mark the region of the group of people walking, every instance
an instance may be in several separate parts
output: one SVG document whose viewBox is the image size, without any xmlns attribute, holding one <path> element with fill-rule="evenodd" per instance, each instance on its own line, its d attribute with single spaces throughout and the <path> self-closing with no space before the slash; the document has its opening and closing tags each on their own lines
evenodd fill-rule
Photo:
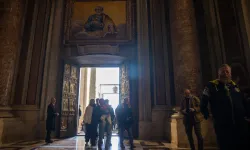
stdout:
<svg viewBox="0 0 250 150">
<path fill-rule="evenodd" d="M 246 110 L 250 108 L 246 108 L 246 100 L 240 90 L 238 86 L 231 78 L 231 68 L 228 64 L 224 64 L 219 68 L 218 73 L 218 79 L 210 81 L 207 85 L 203 91 L 201 100 L 197 97 L 191 94 L 191 92 L 189 89 L 185 89 L 184 94 L 184 98 L 181 103 L 181 112 L 184 116 L 183 122 L 185 127 L 186 133 L 190 144 L 191 150 L 195 150 L 195 147 L 192 135 L 193 128 L 198 140 L 198 149 L 203 150 L 203 138 L 201 132 L 201 122 L 205 119 L 207 120 L 211 116 L 212 116 L 218 147 L 219 145 L 220 150 L 246 150 L 250 149 L 250 144 L 249 146 L 250 139 L 249 128 L 250 124 L 249 115 Z"/>
<path fill-rule="evenodd" d="M 124 131 L 127 130 L 129 138 L 130 144 L 130 148 L 132 149 L 134 148 L 132 132 L 131 128 L 133 123 L 133 119 L 132 110 L 128 98 L 125 98 L 123 102 L 119 105 L 118 106 L 114 112 L 114 109 L 109 104 L 109 100 L 105 100 L 101 98 L 96 100 L 92 99 L 91 99 L 88 106 L 87 106 L 85 110 L 83 124 L 81 125 L 84 125 L 86 129 L 85 134 L 85 139 L 86 145 L 84 146 L 89 146 L 89 140 L 92 147 L 95 147 L 98 140 L 98 147 L 101 147 L 103 144 L 104 136 L 106 132 L 106 137 L 105 148 L 112 146 L 111 140 L 112 132 L 113 125 L 117 123 L 118 125 L 119 134 L 120 140 L 120 146 L 121 148 L 125 148 L 124 143 L 123 145 L 124 135 Z"/>
<path fill-rule="evenodd" d="M 192 131 L 194 130 L 198 140 L 198 149 L 203 150 L 203 137 L 201 133 L 202 128 L 200 123 L 205 119 L 207 119 L 212 116 L 217 142 L 220 150 L 246 150 L 250 149 L 250 136 L 249 132 L 250 122 L 250 109 L 245 106 L 249 106 L 250 98 L 246 99 L 236 83 L 231 78 L 231 67 L 225 63 L 218 69 L 218 79 L 210 81 L 206 86 L 202 94 L 201 100 L 192 94 L 190 89 L 184 89 L 184 98 L 181 103 L 181 107 L 180 111 L 184 116 L 183 121 L 188 139 L 190 144 L 191 150 L 195 150 L 194 141 L 192 135 Z M 98 140 L 98 147 L 102 146 L 104 138 L 104 134 L 106 131 L 106 139 L 105 148 L 109 148 L 111 145 L 112 128 L 115 121 L 118 125 L 120 142 L 120 148 L 125 148 L 123 143 L 124 137 L 124 131 L 126 130 L 128 134 L 131 150 L 135 147 L 133 143 L 132 129 L 133 119 L 132 110 L 130 104 L 129 99 L 125 98 L 121 104 L 114 110 L 109 104 L 109 100 L 99 99 L 91 99 L 85 111 L 83 124 L 86 128 L 86 133 L 85 138 L 87 147 L 90 140 L 91 146 L 96 146 Z M 46 142 L 51 143 L 50 135 L 52 130 L 55 128 L 55 117 L 59 115 L 55 110 L 56 99 L 52 98 L 47 110 L 47 118 L 46 127 L 47 131 Z"/>
</svg>

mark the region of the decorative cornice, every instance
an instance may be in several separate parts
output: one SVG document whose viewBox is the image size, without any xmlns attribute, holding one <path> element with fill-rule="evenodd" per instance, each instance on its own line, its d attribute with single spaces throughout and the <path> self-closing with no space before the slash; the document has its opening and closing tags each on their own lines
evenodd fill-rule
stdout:
<svg viewBox="0 0 250 150">
<path fill-rule="evenodd" d="M 113 55 L 119 53 L 119 46 L 117 45 L 118 46 L 104 45 L 87 45 L 85 46 L 77 46 L 78 53 L 81 57 L 81 55 L 94 54 L 111 54 Z"/>
</svg>

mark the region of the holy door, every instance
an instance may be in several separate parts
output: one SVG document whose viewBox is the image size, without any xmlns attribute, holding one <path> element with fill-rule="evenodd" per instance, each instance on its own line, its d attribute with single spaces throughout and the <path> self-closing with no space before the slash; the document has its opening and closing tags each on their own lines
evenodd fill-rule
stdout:
<svg viewBox="0 0 250 150">
<path fill-rule="evenodd" d="M 68 64 L 64 64 L 63 81 L 62 91 L 61 102 L 61 106 L 60 125 L 60 137 L 71 137 L 76 135 L 77 131 L 78 110 L 78 96 L 79 82 L 80 68 L 77 66 Z"/>
<path fill-rule="evenodd" d="M 120 67 L 119 73 L 120 79 L 120 102 L 122 102 L 124 98 L 127 98 L 125 97 L 129 98 L 130 96 L 129 80 L 129 68 L 128 63 L 124 62 Z"/>
</svg>

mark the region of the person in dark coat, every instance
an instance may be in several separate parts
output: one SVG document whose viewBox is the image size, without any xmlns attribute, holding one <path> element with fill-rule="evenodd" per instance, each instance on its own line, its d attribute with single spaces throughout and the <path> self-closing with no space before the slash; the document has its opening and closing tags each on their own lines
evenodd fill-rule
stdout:
<svg viewBox="0 0 250 150">
<path fill-rule="evenodd" d="M 132 109 L 130 105 L 129 100 L 128 98 L 125 98 L 123 103 L 119 105 L 118 106 L 115 111 L 118 125 L 119 133 L 120 142 L 120 146 L 123 150 L 125 147 L 123 143 L 124 139 L 124 131 L 126 130 L 128 134 L 129 138 L 130 145 L 130 149 L 134 149 L 135 147 L 133 141 L 132 129 L 133 121 L 133 116 Z"/>
<path fill-rule="evenodd" d="M 220 150 L 245 150 L 245 148 L 249 146 L 249 142 L 248 127 L 249 122 L 248 118 L 243 102 L 244 102 L 242 94 L 238 86 L 235 82 L 231 80 L 231 68 L 228 64 L 224 64 L 219 68 L 218 72 L 219 78 L 215 80 L 210 81 L 204 89 L 201 102 L 200 109 L 206 120 L 210 116 L 210 112 L 208 108 L 209 104 L 210 104 L 211 113 L 213 118 L 214 127 L 218 143 Z"/>
<path fill-rule="evenodd" d="M 60 115 L 56 112 L 55 107 L 56 100 L 55 98 L 51 98 L 51 101 L 47 108 L 47 113 L 46 128 L 47 132 L 45 142 L 48 143 L 52 143 L 53 141 L 51 139 L 51 132 L 55 130 L 55 120 L 56 116 Z"/>
</svg>

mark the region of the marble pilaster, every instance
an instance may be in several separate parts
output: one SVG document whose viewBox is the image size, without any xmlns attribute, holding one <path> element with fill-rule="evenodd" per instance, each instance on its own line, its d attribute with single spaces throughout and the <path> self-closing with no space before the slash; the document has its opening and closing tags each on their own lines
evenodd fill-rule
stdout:
<svg viewBox="0 0 250 150">
<path fill-rule="evenodd" d="M 150 3 L 150 16 L 151 22 L 150 20 L 151 28 L 150 27 L 151 34 L 150 39 L 152 47 L 152 68 L 154 84 L 154 105 L 160 105 L 160 106 L 164 105 L 171 106 L 171 101 L 172 97 L 170 89 L 171 87 L 170 69 L 171 67 L 170 60 L 171 62 L 171 51 L 169 47 L 169 43 L 170 39 L 169 35 L 167 34 L 168 26 L 167 22 L 168 24 L 166 13 L 166 5 L 167 1 L 157 0 L 151 0 Z M 162 83 L 165 81 L 165 84 Z"/>
<path fill-rule="evenodd" d="M 242 9 L 243 11 L 243 15 L 245 23 L 247 33 L 249 44 L 249 48 L 250 46 L 250 2 L 247 0 L 241 0 Z"/>
<path fill-rule="evenodd" d="M 87 95 L 87 68 L 82 68 L 80 69 L 81 71 L 80 86 L 80 104 L 78 104 L 82 106 L 81 107 L 82 113 L 84 113 L 85 109 L 87 106 L 87 100 L 88 102 Z"/>
<path fill-rule="evenodd" d="M 46 71 L 48 74 L 48 79 L 46 79 L 48 83 L 47 90 L 47 96 L 45 100 L 46 102 L 50 102 L 50 98 L 53 97 L 57 96 L 57 90 L 62 90 L 60 89 L 62 88 L 57 86 L 58 81 L 58 77 L 57 77 L 60 73 L 61 70 L 59 70 L 60 62 L 60 52 L 62 45 L 61 46 L 62 43 L 60 37 L 62 36 L 61 27 L 62 29 L 61 25 L 63 22 L 63 2 L 59 1 L 55 4 L 56 6 L 54 7 L 58 8 L 55 10 L 53 25 L 53 30 L 50 38 L 51 41 L 49 47 L 50 52 L 49 53 L 49 57 L 50 61 L 48 62 L 50 66 L 48 67 L 49 71 L 48 72 Z"/>
<path fill-rule="evenodd" d="M 250 70 L 250 62 L 249 58 L 250 54 L 250 1 L 246 0 L 241 0 L 241 5 L 242 9 L 243 19 L 242 18 L 244 26 L 243 29 L 245 28 L 246 34 L 246 38 L 245 43 L 247 43 L 243 45 L 247 45 L 245 47 L 246 50 L 245 53 L 247 57 L 246 62 L 247 60 L 248 70 Z"/>
<path fill-rule="evenodd" d="M 56 12 L 59 13 L 56 10 L 56 2 L 54 1 L 51 6 L 51 10 L 49 24 L 48 33 L 48 37 L 46 45 L 46 54 L 45 58 L 42 82 L 41 100 L 40 112 L 41 120 L 45 120 L 46 111 L 47 103 L 47 99 L 46 101 L 47 96 L 48 84 L 49 84 L 48 79 L 49 77 L 50 59 L 53 59 L 50 56 L 51 46 L 52 42 L 53 28 L 54 24 L 55 26 L 54 21 L 55 14 Z"/>
<path fill-rule="evenodd" d="M 91 68 L 90 77 L 89 93 L 89 97 L 88 100 L 93 99 L 95 99 L 96 95 L 95 97 L 96 91 L 96 68 Z"/>
<path fill-rule="evenodd" d="M 150 72 L 149 41 L 149 34 L 148 19 L 148 7 L 147 1 L 143 0 L 136 0 L 137 5 L 137 33 L 138 65 L 138 82 L 139 90 L 138 88 L 139 102 L 139 138 L 142 139 L 147 139 L 151 137 L 150 130 L 151 132 L 152 120 L 152 116 L 151 99 L 150 78 Z"/>
<path fill-rule="evenodd" d="M 0 106 L 6 106 L 10 104 L 11 94 L 15 71 L 17 61 L 19 54 L 21 42 L 22 24 L 22 17 L 23 19 L 25 1 L 23 0 L 11 0 L 7 1 L 3 1 L 2 3 L 4 8 L 1 8 L 0 31 L 0 45 L 1 49 L 0 54 L 0 81 L 1 79 L 0 86 Z"/>
<path fill-rule="evenodd" d="M 174 74 L 174 81 L 175 89 L 176 105 L 180 104 L 180 100 L 182 99 L 183 91 L 186 88 L 190 88 L 195 95 L 200 94 L 201 86 L 200 60 L 197 32 L 196 25 L 193 1 L 189 0 L 170 0 L 169 5 L 171 35 L 172 45 L 172 51 Z"/>
</svg>

